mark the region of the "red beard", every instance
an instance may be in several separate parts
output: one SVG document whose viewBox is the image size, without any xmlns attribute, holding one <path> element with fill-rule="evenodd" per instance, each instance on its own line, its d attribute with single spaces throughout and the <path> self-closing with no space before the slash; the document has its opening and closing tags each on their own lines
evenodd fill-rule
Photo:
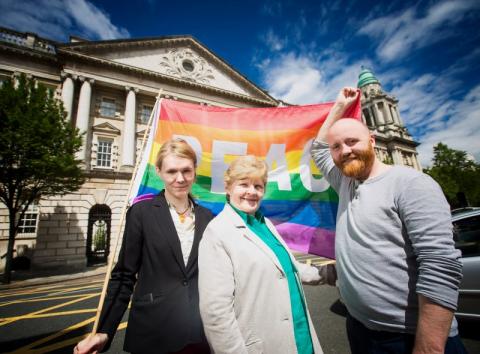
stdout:
<svg viewBox="0 0 480 354">
<path fill-rule="evenodd" d="M 334 161 L 336 165 L 342 172 L 345 176 L 360 180 L 365 180 L 368 176 L 373 165 L 375 157 L 375 153 L 372 144 L 369 142 L 367 149 L 357 151 L 343 158 L 339 161 Z"/>
</svg>

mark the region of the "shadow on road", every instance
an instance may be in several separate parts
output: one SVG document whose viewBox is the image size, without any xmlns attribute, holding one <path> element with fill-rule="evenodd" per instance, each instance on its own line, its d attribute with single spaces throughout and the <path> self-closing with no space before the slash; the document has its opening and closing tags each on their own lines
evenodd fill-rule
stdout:
<svg viewBox="0 0 480 354">
<path fill-rule="evenodd" d="M 2 352 L 6 353 L 7 352 L 12 352 L 29 344 L 35 342 L 44 338 L 54 333 L 48 333 L 46 334 L 42 334 L 35 336 L 26 337 L 20 338 L 13 340 L 6 340 L 0 339 L 0 345 Z"/>
<path fill-rule="evenodd" d="M 22 352 L 28 352 L 35 349 L 42 353 L 53 353 L 60 354 L 67 353 L 71 354 L 76 343 L 75 344 L 65 343 L 67 341 L 71 338 L 77 338 L 90 332 L 90 328 L 86 327 L 82 327 L 64 334 L 65 335 L 57 336 L 58 332 L 45 333 L 35 336 L 25 337 L 7 341 L 0 337 L 0 344 L 1 352 L 14 352 L 19 349 L 30 345 L 30 349 L 25 348 Z M 46 341 L 44 340 L 52 335 L 56 337 Z M 37 345 L 31 345 L 35 343 Z"/>
</svg>

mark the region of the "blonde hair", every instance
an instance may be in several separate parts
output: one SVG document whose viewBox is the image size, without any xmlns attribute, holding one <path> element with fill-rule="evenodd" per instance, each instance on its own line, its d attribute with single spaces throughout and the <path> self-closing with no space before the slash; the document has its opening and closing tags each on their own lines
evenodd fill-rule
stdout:
<svg viewBox="0 0 480 354">
<path fill-rule="evenodd" d="M 156 159 L 155 166 L 161 171 L 162 164 L 167 155 L 172 154 L 178 157 L 185 158 L 190 160 L 194 163 L 194 167 L 197 168 L 197 160 L 195 152 L 191 146 L 184 140 L 180 138 L 175 138 L 167 141 L 163 144 L 157 154 Z"/>
<path fill-rule="evenodd" d="M 247 155 L 239 157 L 230 164 L 224 175 L 224 182 L 226 187 L 230 186 L 236 181 L 248 178 L 254 179 L 258 178 L 262 180 L 265 186 L 267 182 L 268 172 L 268 166 L 266 162 L 255 156 L 251 155 Z"/>
</svg>

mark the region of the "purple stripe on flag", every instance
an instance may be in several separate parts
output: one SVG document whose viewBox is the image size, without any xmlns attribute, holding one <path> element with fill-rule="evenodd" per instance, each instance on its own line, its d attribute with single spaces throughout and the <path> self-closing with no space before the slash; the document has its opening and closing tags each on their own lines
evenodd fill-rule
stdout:
<svg viewBox="0 0 480 354">
<path fill-rule="evenodd" d="M 335 231 L 291 223 L 282 223 L 275 226 L 289 247 L 291 249 L 306 253 L 314 254 L 326 257 L 331 259 L 335 259 Z"/>
<path fill-rule="evenodd" d="M 156 195 L 152 193 L 148 193 L 146 194 L 140 195 L 134 198 L 132 202 L 132 205 L 140 201 L 145 200 L 153 199 L 155 196 Z"/>
</svg>

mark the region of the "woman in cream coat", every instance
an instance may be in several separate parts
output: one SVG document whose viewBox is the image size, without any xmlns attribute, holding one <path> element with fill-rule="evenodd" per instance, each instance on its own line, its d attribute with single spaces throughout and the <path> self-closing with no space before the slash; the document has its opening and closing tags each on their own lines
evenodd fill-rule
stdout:
<svg viewBox="0 0 480 354">
<path fill-rule="evenodd" d="M 199 280 L 200 312 L 206 335 L 213 352 L 219 354 L 242 354 L 253 353 L 276 354 L 320 354 L 322 350 L 310 318 L 301 282 L 320 283 L 324 280 L 317 268 L 296 262 L 282 239 L 271 222 L 262 216 L 258 210 L 264 194 L 268 169 L 265 162 L 253 156 L 243 156 L 232 162 L 225 174 L 225 184 L 228 202 L 221 213 L 210 222 L 205 231 L 199 246 Z"/>
</svg>

